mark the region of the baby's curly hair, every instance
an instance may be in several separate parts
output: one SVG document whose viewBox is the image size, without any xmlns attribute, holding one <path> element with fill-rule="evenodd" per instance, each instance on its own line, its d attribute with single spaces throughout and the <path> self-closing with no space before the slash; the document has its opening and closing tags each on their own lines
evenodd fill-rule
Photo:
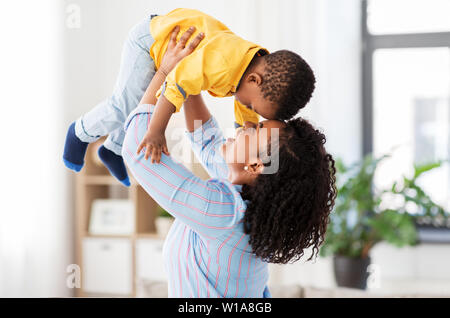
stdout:
<svg viewBox="0 0 450 318">
<path fill-rule="evenodd" d="M 315 88 L 315 77 L 311 68 L 304 59 L 297 54 L 287 50 L 282 50 L 262 56 L 266 64 L 261 89 L 264 98 L 277 104 L 278 108 L 275 117 L 280 120 L 289 120 L 303 108 L 309 101 Z"/>
<path fill-rule="evenodd" d="M 330 214 L 333 208 L 337 192 L 335 182 L 335 164 L 331 155 L 327 153 L 324 147 L 326 140 L 325 135 L 311 125 L 306 119 L 297 118 L 287 122 L 285 127 L 279 130 L 278 155 L 279 164 L 278 171 L 273 174 L 260 174 L 251 185 L 243 185 L 241 194 L 244 200 L 249 200 L 244 217 L 244 232 L 250 236 L 250 242 L 254 254 L 267 262 L 285 264 L 291 261 L 295 262 L 304 255 L 304 249 L 313 246 L 312 253 L 308 261 L 318 254 L 320 246 L 323 242 Z"/>
</svg>

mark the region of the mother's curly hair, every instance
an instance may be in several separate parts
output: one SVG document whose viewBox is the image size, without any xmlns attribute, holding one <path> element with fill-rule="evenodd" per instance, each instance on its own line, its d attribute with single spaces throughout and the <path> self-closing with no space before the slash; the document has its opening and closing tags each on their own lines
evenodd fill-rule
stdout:
<svg viewBox="0 0 450 318">
<path fill-rule="evenodd" d="M 296 118 L 287 122 L 285 127 L 281 129 L 279 134 L 278 153 L 279 166 L 277 172 L 273 174 L 260 174 L 252 185 L 244 185 L 241 192 L 243 199 L 249 200 L 244 217 L 244 232 L 249 235 L 253 253 L 267 262 L 284 264 L 296 261 L 304 255 L 304 249 L 312 246 L 312 253 L 308 260 L 318 254 L 320 246 L 323 242 L 328 223 L 329 215 L 333 208 L 337 192 L 335 184 L 335 167 L 333 157 L 325 151 L 324 145 L 326 141 L 325 135 L 311 125 L 306 119 Z"/>
</svg>

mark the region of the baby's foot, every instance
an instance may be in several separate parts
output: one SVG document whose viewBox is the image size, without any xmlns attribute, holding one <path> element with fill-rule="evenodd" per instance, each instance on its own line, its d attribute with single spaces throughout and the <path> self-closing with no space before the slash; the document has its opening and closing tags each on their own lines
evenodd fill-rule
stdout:
<svg viewBox="0 0 450 318">
<path fill-rule="evenodd" d="M 117 178 L 120 182 L 126 186 L 130 186 L 130 181 L 126 169 L 122 156 L 117 155 L 113 152 L 106 148 L 102 145 L 98 150 L 98 154 L 100 158 L 105 165 L 113 176 Z"/>
<path fill-rule="evenodd" d="M 64 148 L 63 161 L 67 168 L 79 172 L 82 168 L 84 164 L 84 159 L 88 143 L 81 141 L 75 134 L 75 121 L 70 126 L 67 133 L 65 144 Z"/>
</svg>

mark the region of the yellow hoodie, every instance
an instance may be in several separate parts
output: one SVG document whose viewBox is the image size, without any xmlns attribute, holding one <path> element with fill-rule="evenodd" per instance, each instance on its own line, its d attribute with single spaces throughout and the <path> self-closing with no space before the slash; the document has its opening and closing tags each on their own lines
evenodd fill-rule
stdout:
<svg viewBox="0 0 450 318">
<path fill-rule="evenodd" d="M 195 26 L 196 30 L 192 38 L 194 38 L 198 33 L 203 32 L 205 36 L 193 53 L 183 59 L 168 75 L 166 81 L 157 94 L 158 99 L 162 93 L 176 108 L 177 113 L 180 109 L 183 103 L 189 95 L 198 95 L 203 90 L 207 90 L 212 96 L 219 97 L 231 96 L 235 93 L 240 80 L 243 74 L 253 58 L 261 49 L 265 54 L 269 53 L 266 49 L 239 37 L 230 31 L 224 24 L 212 17 L 197 10 L 178 8 L 165 15 L 154 17 L 150 24 L 150 31 L 155 41 L 150 49 L 150 54 L 158 69 L 167 48 L 172 30 L 178 25 L 180 29 L 177 40 L 191 26 Z M 260 117 L 254 112 L 235 100 L 235 113 L 236 123 L 242 126 L 245 121 L 258 122 Z"/>
</svg>

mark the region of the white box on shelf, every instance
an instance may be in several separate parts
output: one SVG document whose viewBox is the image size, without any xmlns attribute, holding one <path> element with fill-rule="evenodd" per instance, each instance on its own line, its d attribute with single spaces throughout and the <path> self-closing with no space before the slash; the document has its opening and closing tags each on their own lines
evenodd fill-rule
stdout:
<svg viewBox="0 0 450 318">
<path fill-rule="evenodd" d="M 124 238 L 94 238 L 91 237 L 83 239 L 83 270 L 82 274 L 83 290 L 88 293 L 98 293 L 124 295 L 131 295 L 133 290 L 133 262 L 132 243 L 130 239 Z"/>
<path fill-rule="evenodd" d="M 164 239 L 142 238 L 136 240 L 136 279 L 139 280 L 141 279 L 157 281 L 167 281 L 167 275 L 164 267 L 162 251 L 164 243 Z"/>
</svg>

